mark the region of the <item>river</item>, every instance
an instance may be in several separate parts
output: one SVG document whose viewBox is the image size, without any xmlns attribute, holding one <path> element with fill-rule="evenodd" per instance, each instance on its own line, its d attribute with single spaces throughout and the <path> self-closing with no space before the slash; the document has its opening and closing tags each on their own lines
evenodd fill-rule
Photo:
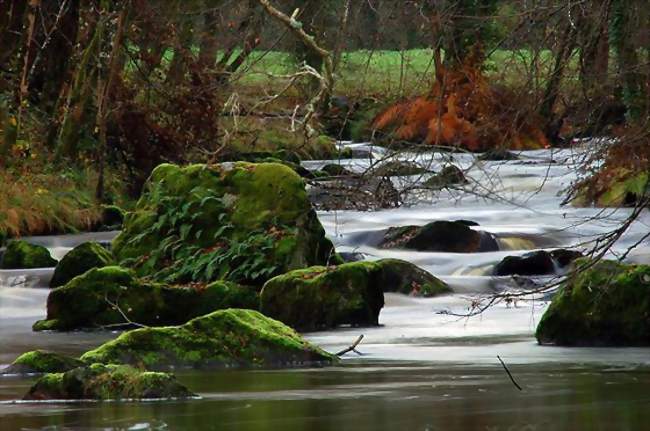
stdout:
<svg viewBox="0 0 650 431">
<path fill-rule="evenodd" d="M 318 213 L 322 223 L 339 250 L 362 253 L 369 259 L 396 257 L 414 262 L 451 284 L 454 294 L 427 299 L 387 293 L 378 328 L 348 328 L 307 334 L 307 338 L 330 351 L 339 351 L 363 334 L 358 354 L 346 354 L 342 366 L 299 370 L 231 370 L 207 373 L 181 372 L 178 378 L 202 398 L 185 402 L 64 403 L 24 403 L 15 401 L 24 395 L 34 378 L 0 377 L 0 431 L 8 430 L 269 430 L 581 430 L 644 430 L 649 423 L 650 348 L 568 348 L 536 345 L 533 333 L 548 303 L 548 295 L 528 296 L 514 303 L 498 303 L 476 317 L 455 317 L 469 311 L 472 301 L 512 287 L 511 278 L 490 277 L 492 267 L 505 256 L 542 248 L 567 247 L 587 242 L 617 227 L 630 211 L 562 206 L 563 190 L 577 178 L 586 147 L 570 149 L 521 152 L 520 160 L 479 162 L 470 154 L 403 154 L 399 157 L 439 170 L 448 160 L 467 171 L 471 182 L 464 189 L 436 193 L 412 192 L 402 208 L 369 212 L 343 211 Z M 39 348 L 77 354 L 116 336 L 113 332 L 33 333 L 30 324 L 44 316 L 50 269 L 24 271 L 0 271 L 0 368 L 25 351 Z M 471 220 L 498 237 L 502 251 L 468 254 L 411 252 L 376 248 L 378 233 L 388 227 L 458 219 Z M 59 258 L 75 245 L 89 239 L 108 241 L 116 233 L 34 238 Z M 650 216 L 643 213 L 612 250 L 612 254 L 623 252 L 649 230 Z M 359 172 L 387 154 L 381 149 L 352 144 L 357 151 L 372 150 L 374 157 L 345 160 L 339 163 Z M 627 256 L 627 261 L 649 262 L 650 244 L 643 243 Z M 419 182 L 422 176 L 394 179 L 402 186 Z M 522 391 L 513 384 L 496 356 L 501 356 Z M 308 169 L 319 169 L 326 161 L 304 162 Z M 548 277 L 531 280 L 535 283 L 549 281 Z"/>
</svg>

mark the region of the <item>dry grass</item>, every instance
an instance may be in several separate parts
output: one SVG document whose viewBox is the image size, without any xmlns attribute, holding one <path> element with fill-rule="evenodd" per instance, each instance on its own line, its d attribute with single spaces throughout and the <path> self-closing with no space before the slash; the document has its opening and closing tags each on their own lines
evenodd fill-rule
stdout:
<svg viewBox="0 0 650 431">
<path fill-rule="evenodd" d="M 89 229 L 98 222 L 101 212 L 99 206 L 93 202 L 93 178 L 85 173 L 50 174 L 44 173 L 32 174 L 28 172 L 16 172 L 6 171 L 0 173 L 0 232 L 12 236 L 45 234 L 63 232 L 71 232 Z"/>
</svg>

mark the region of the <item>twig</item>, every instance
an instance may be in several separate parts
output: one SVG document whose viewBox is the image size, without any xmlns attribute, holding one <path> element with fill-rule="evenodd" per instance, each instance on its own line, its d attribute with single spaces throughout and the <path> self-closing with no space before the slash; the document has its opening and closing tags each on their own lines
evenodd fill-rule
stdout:
<svg viewBox="0 0 650 431">
<path fill-rule="evenodd" d="M 497 357 L 503 367 L 510 379 L 513 384 L 519 391 L 523 391 L 522 387 L 516 382 L 511 373 L 504 362 L 500 357 L 498 354 Z"/>
<path fill-rule="evenodd" d="M 358 354 L 358 355 L 362 355 L 363 354 L 356 350 L 356 348 L 360 343 L 363 339 L 365 335 L 361 334 L 352 345 L 351 345 L 345 349 L 335 354 L 337 356 L 342 356 L 351 351 Z"/>
<path fill-rule="evenodd" d="M 146 328 L 149 326 L 135 322 L 128 318 L 128 317 L 123 311 L 118 304 L 119 296 L 115 303 L 108 299 L 108 292 L 105 295 L 105 301 L 114 309 L 119 312 L 122 317 L 124 318 L 125 322 L 117 324 L 107 325 L 102 326 L 106 328 L 114 326 L 125 326 L 123 325 L 134 326 L 140 328 Z"/>
</svg>

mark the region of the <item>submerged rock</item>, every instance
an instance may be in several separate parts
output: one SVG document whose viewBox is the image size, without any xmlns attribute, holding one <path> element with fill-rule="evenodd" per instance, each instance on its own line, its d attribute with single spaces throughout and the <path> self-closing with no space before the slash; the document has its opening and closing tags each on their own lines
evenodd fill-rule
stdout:
<svg viewBox="0 0 650 431">
<path fill-rule="evenodd" d="M 423 226 L 409 226 L 389 228 L 386 232 L 384 238 L 379 245 L 382 248 L 402 248 L 423 251 L 460 253 L 486 252 L 499 250 L 498 243 L 492 234 L 484 231 L 472 230 L 464 221 L 436 221 Z"/>
<path fill-rule="evenodd" d="M 118 338 L 84 354 L 80 359 L 87 363 L 116 363 L 141 365 L 148 369 L 162 369 L 171 367 L 211 368 L 234 367 L 269 367 L 322 364 L 329 364 L 337 361 L 336 357 L 307 342 L 291 328 L 256 311 L 237 309 L 226 309 L 196 318 L 181 326 L 154 328 L 143 328 L 123 333 Z"/>
<path fill-rule="evenodd" d="M 40 379 L 31 387 L 24 400 L 118 400 L 188 398 L 197 396 L 177 381 L 174 375 L 166 373 L 144 371 L 123 365 L 113 365 L 93 364 L 85 367 L 81 367 L 62 373 L 47 374 Z"/>
<path fill-rule="evenodd" d="M 423 184 L 425 187 L 438 189 L 456 185 L 460 185 L 468 183 L 468 182 L 462 170 L 454 165 L 446 165 L 441 172 L 426 180 Z"/>
<path fill-rule="evenodd" d="M 581 252 L 559 249 L 550 252 L 542 250 L 532 252 L 519 256 L 508 256 L 503 259 L 496 265 L 493 271 L 493 275 L 497 276 L 518 275 L 547 275 L 556 273 L 556 270 L 567 266 L 574 260 L 582 256 Z"/>
<path fill-rule="evenodd" d="M 374 262 L 355 262 L 329 267 L 318 266 L 290 272 L 271 279 L 264 286 L 260 295 L 260 310 L 265 314 L 300 330 L 313 330 L 331 328 L 341 325 L 370 326 L 378 324 L 379 313 L 384 304 L 383 292 L 396 292 L 426 296 L 431 296 L 449 291 L 448 286 L 427 272 L 408 262 L 392 259 L 386 259 Z"/>
<path fill-rule="evenodd" d="M 7 244 L 6 249 L 2 256 L 0 263 L 0 269 L 24 269 L 47 268 L 56 266 L 57 261 L 51 257 L 50 253 L 45 247 L 38 245 L 34 245 L 22 240 L 12 240 Z"/>
<path fill-rule="evenodd" d="M 121 264 L 133 268 L 137 273 L 160 281 L 176 283 L 197 282 L 208 282 L 220 279 L 247 284 L 260 285 L 272 276 L 297 268 L 326 263 L 334 249 L 309 202 L 303 180 L 288 167 L 275 163 L 256 164 L 238 162 L 215 165 L 194 165 L 183 167 L 167 164 L 160 165 L 153 171 L 133 212 L 127 215 L 122 233 L 113 241 L 113 251 Z"/>
<path fill-rule="evenodd" d="M 257 308 L 258 304 L 257 294 L 254 289 L 220 281 L 209 284 L 196 284 L 184 286 L 172 286 L 144 281 L 136 276 L 132 270 L 114 266 L 95 268 L 75 278 L 65 285 L 50 291 L 47 302 L 47 319 L 36 322 L 33 330 L 67 330 L 133 323 L 156 326 L 185 323 L 192 318 L 220 309 L 234 307 Z"/>
<path fill-rule="evenodd" d="M 0 374 L 9 375 L 52 373 L 64 372 L 78 367 L 83 365 L 83 362 L 77 359 L 51 352 L 36 350 L 25 353 L 20 356 L 9 366 L 0 372 Z"/>
<path fill-rule="evenodd" d="M 570 276 L 563 284 L 537 326 L 536 337 L 540 344 L 551 344 L 577 346 L 650 346 L 650 265 L 626 265 L 611 261 L 601 261 L 594 264 L 587 260 L 579 260 L 578 268 L 587 264 L 594 265 Z"/>
<path fill-rule="evenodd" d="M 57 265 L 50 283 L 51 288 L 62 286 L 77 276 L 83 274 L 87 271 L 93 268 L 99 268 L 115 264 L 112 254 L 97 242 L 86 242 L 76 247 L 65 255 Z"/>
</svg>

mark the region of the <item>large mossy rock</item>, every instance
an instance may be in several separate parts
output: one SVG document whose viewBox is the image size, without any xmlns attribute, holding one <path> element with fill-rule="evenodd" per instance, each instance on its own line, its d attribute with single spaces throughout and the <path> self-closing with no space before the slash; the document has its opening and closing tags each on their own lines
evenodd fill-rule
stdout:
<svg viewBox="0 0 650 431">
<path fill-rule="evenodd" d="M 584 181 L 578 184 L 577 193 L 572 201 L 572 205 L 581 207 L 593 205 L 600 207 L 634 207 L 650 194 L 650 175 L 646 172 L 640 172 L 623 168 L 618 169 L 602 169 L 595 173 Z"/>
<path fill-rule="evenodd" d="M 208 284 L 193 284 L 185 286 L 173 286 L 141 280 L 132 270 L 114 266 L 95 268 L 73 279 L 65 285 L 50 291 L 47 302 L 47 318 L 34 324 L 34 330 L 67 330 L 133 323 L 155 326 L 181 324 L 195 317 L 220 309 L 234 307 L 245 307 L 257 308 L 258 304 L 257 292 L 253 289 L 228 282 L 218 281 Z"/>
<path fill-rule="evenodd" d="M 300 330 L 314 330 L 330 328 L 345 324 L 366 326 L 378 324 L 379 313 L 384 304 L 383 291 L 409 293 L 416 292 L 423 295 L 430 296 L 448 291 L 448 286 L 428 273 L 407 262 L 391 259 L 374 262 L 355 262 L 329 267 L 318 266 L 290 272 L 271 279 L 264 286 L 260 295 L 260 309 L 263 313 Z"/>
<path fill-rule="evenodd" d="M 650 346 L 650 265 L 626 265 L 611 261 L 601 261 L 589 268 L 574 275 L 567 279 L 538 324 L 536 335 L 538 343 L 577 346 Z M 578 267 L 587 265 L 587 260 L 578 260 Z"/>
<path fill-rule="evenodd" d="M 0 374 L 9 375 L 55 373 L 64 372 L 82 366 L 83 362 L 77 359 L 51 352 L 36 350 L 22 354 L 10 365 L 1 371 Z"/>
<path fill-rule="evenodd" d="M 97 242 L 86 242 L 76 247 L 66 254 L 57 265 L 50 283 L 51 288 L 59 287 L 67 283 L 75 277 L 83 274 L 87 271 L 93 268 L 99 268 L 115 264 L 112 254 Z"/>
<path fill-rule="evenodd" d="M 464 253 L 496 251 L 500 248 L 495 238 L 487 232 L 471 229 L 467 222 L 459 221 L 436 221 L 423 226 L 406 226 L 389 228 L 380 244 L 381 248 L 402 248 L 420 251 Z"/>
<path fill-rule="evenodd" d="M 30 389 L 23 400 L 116 400 L 189 398 L 197 396 L 177 381 L 174 375 L 167 373 L 144 371 L 123 365 L 112 365 L 95 364 L 85 367 L 81 367 L 61 373 L 47 374 L 39 379 Z"/>
<path fill-rule="evenodd" d="M 237 309 L 229 309 L 214 312 L 205 316 L 196 318 L 181 326 L 154 328 L 143 328 L 127 332 L 97 348 L 84 354 L 80 359 L 87 363 L 113 363 L 132 364 L 151 369 L 164 369 L 170 367 L 206 368 L 241 367 L 271 367 L 301 365 L 329 364 L 336 361 L 335 357 L 310 344 L 291 328 L 256 311 Z"/>
<path fill-rule="evenodd" d="M 113 241 L 113 252 L 122 264 L 134 268 L 139 275 L 150 276 L 159 281 L 180 283 L 196 281 L 206 282 L 221 279 L 248 284 L 260 285 L 272 276 L 297 268 L 326 263 L 333 249 L 308 199 L 303 180 L 288 167 L 274 163 L 255 164 L 239 162 L 216 165 L 194 165 L 183 167 L 167 164 L 160 165 L 153 171 L 133 212 L 127 215 L 122 233 Z"/>
<path fill-rule="evenodd" d="M 8 243 L 5 251 L 2 256 L 0 264 L 0 269 L 23 269 L 46 268 L 56 266 L 57 261 L 52 258 L 47 248 L 39 245 L 34 245 L 21 240 L 13 240 Z"/>
</svg>

